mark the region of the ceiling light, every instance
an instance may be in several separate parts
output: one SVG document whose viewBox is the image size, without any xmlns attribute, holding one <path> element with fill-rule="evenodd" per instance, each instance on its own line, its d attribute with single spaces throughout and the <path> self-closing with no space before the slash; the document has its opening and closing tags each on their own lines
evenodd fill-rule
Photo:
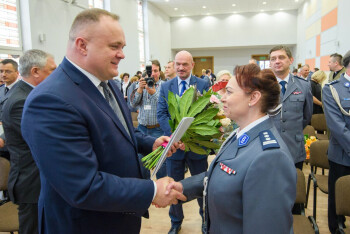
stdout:
<svg viewBox="0 0 350 234">
<path fill-rule="evenodd" d="M 266 5 L 268 3 L 266 2 L 262 2 L 263 5 Z"/>
<path fill-rule="evenodd" d="M 264 10 L 261 10 L 261 12 L 264 12 Z"/>
<path fill-rule="evenodd" d="M 298 2 L 300 0 L 295 0 L 295 2 Z"/>
<path fill-rule="evenodd" d="M 235 7 L 236 5 L 237 4 L 232 4 L 232 7 Z"/>
<path fill-rule="evenodd" d="M 179 10 L 177 9 L 179 8 L 174 8 L 175 11 Z"/>
<path fill-rule="evenodd" d="M 183 17 L 186 15 L 181 15 Z"/>
<path fill-rule="evenodd" d="M 205 6 L 201 7 L 204 9 L 207 7 Z"/>
<path fill-rule="evenodd" d="M 236 11 L 232 13 L 234 14 L 238 13 L 236 12 Z"/>
<path fill-rule="evenodd" d="M 281 11 L 283 11 L 282 7 L 280 10 Z"/>
<path fill-rule="evenodd" d="M 210 14 L 211 13 L 207 13 L 208 17 Z"/>
<path fill-rule="evenodd" d="M 169 0 L 164 0 L 167 2 L 169 2 Z"/>
</svg>

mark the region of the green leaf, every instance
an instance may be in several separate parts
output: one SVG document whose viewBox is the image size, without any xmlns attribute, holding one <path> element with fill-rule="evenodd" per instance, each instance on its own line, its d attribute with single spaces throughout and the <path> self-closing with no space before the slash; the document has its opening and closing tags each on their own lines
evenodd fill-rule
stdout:
<svg viewBox="0 0 350 234">
<path fill-rule="evenodd" d="M 191 127 L 189 129 L 193 130 L 196 133 L 200 135 L 206 136 L 204 135 L 212 135 L 217 133 L 220 131 L 216 128 L 211 126 L 209 126 L 205 124 L 202 124 L 200 125 L 189 126 Z"/>
<path fill-rule="evenodd" d="M 193 94 L 194 92 L 194 88 L 192 87 L 188 89 L 187 89 L 180 99 L 179 103 L 180 115 L 182 117 L 188 116 L 187 115 L 188 111 L 192 103 Z"/>
<path fill-rule="evenodd" d="M 188 146 L 190 149 L 190 151 L 194 152 L 194 153 L 202 155 L 206 155 L 207 153 L 207 151 L 201 147 L 193 143 L 187 143 L 186 146 Z"/>
<path fill-rule="evenodd" d="M 197 101 L 193 103 L 189 111 L 187 116 L 190 117 L 194 117 L 204 109 L 209 102 L 210 98 L 211 97 L 206 97 L 202 96 L 200 97 L 199 97 Z"/>
<path fill-rule="evenodd" d="M 215 115 L 219 112 L 219 109 L 215 108 L 210 108 L 197 115 L 196 117 L 192 124 L 195 125 L 197 125 L 203 123 L 207 123 L 212 120 Z"/>
<path fill-rule="evenodd" d="M 174 93 L 173 94 L 170 90 L 168 93 L 168 106 L 169 106 L 168 110 L 170 115 L 173 120 L 176 118 L 177 110 L 177 105 L 178 107 L 177 103 Z"/>
<path fill-rule="evenodd" d="M 213 143 L 215 142 L 206 141 L 202 141 L 194 139 L 193 138 L 193 142 L 198 143 L 198 144 L 207 148 L 214 149 L 219 149 L 221 145 L 219 144 Z"/>
<path fill-rule="evenodd" d="M 172 119 L 169 119 L 169 123 L 171 130 L 171 132 L 174 132 L 175 131 L 174 122 Z"/>
<path fill-rule="evenodd" d="M 210 126 L 215 126 L 216 122 L 215 120 L 210 120 L 208 123 L 207 121 L 207 125 Z"/>
</svg>

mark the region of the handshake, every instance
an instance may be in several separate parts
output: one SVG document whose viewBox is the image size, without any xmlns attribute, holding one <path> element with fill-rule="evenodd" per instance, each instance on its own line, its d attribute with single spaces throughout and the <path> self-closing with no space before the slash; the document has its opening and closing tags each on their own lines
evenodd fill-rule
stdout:
<svg viewBox="0 0 350 234">
<path fill-rule="evenodd" d="M 185 201 L 188 199 L 183 195 L 183 187 L 181 183 L 179 182 L 175 182 L 172 178 L 168 177 L 164 177 L 156 181 L 157 188 L 157 192 L 155 197 L 152 203 L 154 205 L 158 208 L 163 208 L 170 205 L 174 204 L 174 205 L 178 203 L 178 200 Z"/>
</svg>

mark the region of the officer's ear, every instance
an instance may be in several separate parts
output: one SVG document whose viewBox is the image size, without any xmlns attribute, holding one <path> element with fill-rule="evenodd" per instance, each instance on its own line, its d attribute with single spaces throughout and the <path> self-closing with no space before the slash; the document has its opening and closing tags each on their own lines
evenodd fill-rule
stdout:
<svg viewBox="0 0 350 234">
<path fill-rule="evenodd" d="M 261 98 L 262 94 L 261 96 L 261 92 L 256 90 L 257 91 L 253 91 L 250 95 L 250 106 L 253 106 L 257 104 Z"/>
</svg>

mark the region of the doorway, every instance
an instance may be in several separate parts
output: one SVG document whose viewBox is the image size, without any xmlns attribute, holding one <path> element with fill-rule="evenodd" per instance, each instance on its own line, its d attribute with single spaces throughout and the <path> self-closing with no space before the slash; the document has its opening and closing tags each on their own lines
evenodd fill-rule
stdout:
<svg viewBox="0 0 350 234">
<path fill-rule="evenodd" d="M 192 74 L 198 77 L 201 77 L 202 73 L 202 69 L 211 69 L 212 73 L 214 73 L 214 57 L 212 56 L 203 56 L 201 57 L 193 57 L 195 64 L 194 68 L 193 69 Z"/>
</svg>

